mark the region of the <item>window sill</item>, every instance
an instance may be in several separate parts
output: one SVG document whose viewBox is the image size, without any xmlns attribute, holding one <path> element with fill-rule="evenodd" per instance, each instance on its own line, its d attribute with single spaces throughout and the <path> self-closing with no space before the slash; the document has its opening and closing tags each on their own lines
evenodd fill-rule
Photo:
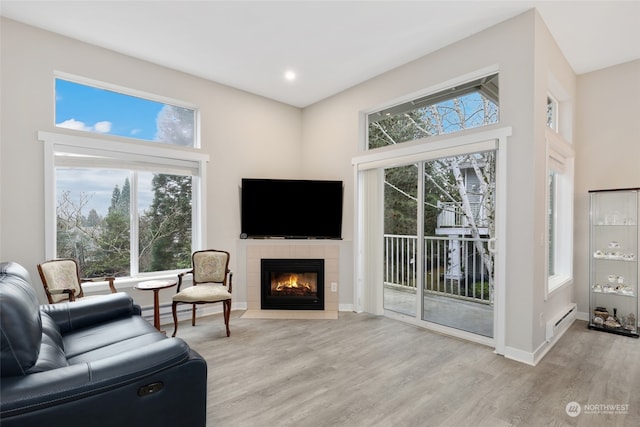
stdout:
<svg viewBox="0 0 640 427">
<path fill-rule="evenodd" d="M 118 290 L 131 289 L 135 287 L 135 285 L 141 282 L 152 280 L 177 280 L 177 275 L 183 271 L 189 271 L 186 269 L 184 270 L 179 270 L 168 272 L 163 272 L 142 276 L 132 277 L 116 278 L 114 285 Z M 93 293 L 102 291 L 106 291 L 110 290 L 106 281 L 101 281 L 99 282 L 84 282 L 82 286 L 86 293 Z"/>
<path fill-rule="evenodd" d="M 553 294 L 568 285 L 573 284 L 573 278 L 568 275 L 556 275 L 548 278 L 547 289 L 547 298 Z"/>
</svg>

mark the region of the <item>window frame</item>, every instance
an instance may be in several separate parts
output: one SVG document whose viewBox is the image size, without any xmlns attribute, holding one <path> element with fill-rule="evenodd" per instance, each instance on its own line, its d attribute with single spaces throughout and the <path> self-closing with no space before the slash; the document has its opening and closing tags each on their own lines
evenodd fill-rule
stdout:
<svg viewBox="0 0 640 427">
<path fill-rule="evenodd" d="M 547 96 L 547 127 L 551 129 L 557 133 L 559 130 L 559 102 L 553 95 L 549 94 Z M 551 106 L 551 122 L 549 122 L 549 106 Z"/>
<path fill-rule="evenodd" d="M 369 152 L 394 148 L 408 144 L 420 144 L 426 142 L 431 142 L 436 138 L 444 137 L 453 134 L 472 132 L 482 129 L 498 128 L 500 124 L 500 107 L 499 86 L 495 86 L 495 80 L 499 81 L 500 73 L 498 67 L 489 67 L 483 70 L 453 79 L 438 85 L 403 97 L 399 99 L 362 112 L 361 121 L 364 125 L 364 138 L 360 151 Z M 476 92 L 482 94 L 497 105 L 497 118 L 496 122 L 450 132 L 445 132 L 399 142 L 395 145 L 371 148 L 370 143 L 369 127 L 371 122 L 376 122 L 389 115 L 396 115 L 402 112 L 411 111 L 430 105 L 437 105 L 460 96 L 464 96 Z"/>
<path fill-rule="evenodd" d="M 545 269 L 547 273 L 547 282 L 545 288 L 545 296 L 547 297 L 564 286 L 573 283 L 573 214 L 574 160 L 575 155 L 573 147 L 551 128 L 546 126 L 545 133 L 547 157 L 546 179 L 548 179 L 551 172 L 555 172 L 555 181 L 553 190 L 550 185 L 546 185 L 546 199 L 545 207 L 546 211 L 547 231 L 551 230 L 550 220 L 556 221 L 553 227 L 554 235 L 547 233 L 545 250 L 546 254 Z M 554 274 L 549 274 L 549 262 L 551 255 L 550 247 L 554 247 Z M 555 206 L 550 207 L 549 202 L 553 199 Z M 552 219 L 548 212 L 552 210 L 554 214 Z M 550 191 L 554 190 L 555 194 L 552 199 Z"/>
<path fill-rule="evenodd" d="M 37 138 L 44 143 L 45 254 L 46 259 L 52 259 L 57 257 L 56 222 L 57 197 L 56 192 L 56 168 L 66 161 L 61 158 L 66 157 L 91 155 L 116 161 L 144 164 L 150 168 L 157 167 L 164 173 L 171 173 L 171 169 L 184 171 L 189 168 L 193 177 L 192 196 L 192 252 L 206 246 L 206 198 L 206 164 L 210 157 L 193 149 L 165 144 L 161 146 L 152 143 L 132 140 L 124 142 L 111 138 L 96 138 L 89 136 L 79 136 L 40 131 Z M 118 280 L 124 282 L 138 278 L 173 276 L 176 270 L 170 270 L 139 274 L 136 256 L 131 254 L 131 276 Z M 101 161 L 94 163 L 88 158 L 86 167 L 96 167 Z M 137 224 L 131 223 L 132 241 L 138 237 L 133 235 Z"/>
<path fill-rule="evenodd" d="M 133 141 L 138 141 L 157 144 L 197 149 L 201 148 L 200 127 L 200 113 L 197 106 L 183 101 L 121 86 L 59 71 L 54 71 L 53 76 L 53 127 L 62 132 L 70 131 L 82 135 L 92 135 L 88 137 L 100 136 L 104 135 L 115 138 L 121 138 Z M 58 127 L 56 123 L 56 80 L 59 79 L 78 84 L 117 93 L 126 96 L 139 98 L 158 103 L 193 110 L 194 114 L 194 139 L 192 147 L 182 146 L 161 141 L 155 141 L 151 140 L 119 135 L 91 132 L 62 127 Z"/>
</svg>

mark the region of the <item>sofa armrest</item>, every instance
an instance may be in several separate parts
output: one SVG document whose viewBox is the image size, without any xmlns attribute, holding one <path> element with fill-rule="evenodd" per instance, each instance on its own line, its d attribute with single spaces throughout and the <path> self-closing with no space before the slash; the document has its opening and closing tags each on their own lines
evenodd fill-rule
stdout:
<svg viewBox="0 0 640 427">
<path fill-rule="evenodd" d="M 44 305 L 40 307 L 41 311 L 46 313 L 53 319 L 60 329 L 61 333 L 125 316 L 140 315 L 141 311 L 139 306 L 135 305 L 131 296 L 123 292 L 118 293 L 89 298 L 85 298 L 72 302 Z"/>
<path fill-rule="evenodd" d="M 193 359 L 202 364 L 206 377 L 206 362 L 197 353 L 193 352 L 183 340 L 176 338 L 169 338 L 139 348 L 123 352 L 117 355 L 95 361 L 28 375 L 2 378 L 1 389 L 2 399 L 0 409 L 3 422 L 8 418 L 66 404 L 119 388 L 143 379 L 157 381 L 162 381 L 162 371 L 175 367 Z"/>
</svg>

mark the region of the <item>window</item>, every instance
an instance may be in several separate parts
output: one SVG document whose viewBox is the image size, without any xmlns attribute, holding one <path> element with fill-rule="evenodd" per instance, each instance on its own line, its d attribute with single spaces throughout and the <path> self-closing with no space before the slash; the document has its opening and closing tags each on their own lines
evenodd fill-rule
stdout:
<svg viewBox="0 0 640 427">
<path fill-rule="evenodd" d="M 172 101 L 162 102 L 155 99 L 152 95 L 142 94 L 135 96 L 123 93 L 127 90 L 95 82 L 90 85 L 79 83 L 66 78 L 56 77 L 55 82 L 55 123 L 56 127 L 107 135 L 112 135 L 190 147 L 196 147 L 196 109 Z"/>
<path fill-rule="evenodd" d="M 46 219 L 46 258 L 72 257 L 78 259 L 83 275 L 90 277 L 106 276 L 127 277 L 189 268 L 191 251 L 202 247 L 204 207 L 203 203 L 206 156 L 194 150 L 174 145 L 196 146 L 195 109 L 189 109 L 56 79 L 56 114 L 56 125 L 103 134 L 97 137 L 40 132 L 39 137 L 45 144 L 45 209 L 51 213 Z M 165 144 L 153 147 L 133 140 L 124 140 L 110 136 L 122 136 L 134 127 L 141 131 L 137 135 L 144 139 L 153 134 L 156 141 L 162 140 Z M 124 125 L 124 115 L 113 115 L 116 108 L 128 111 L 128 123 Z M 150 115 L 148 109 L 157 112 Z"/>
<path fill-rule="evenodd" d="M 558 102 L 551 95 L 547 95 L 547 126 L 554 131 L 558 132 Z"/>
<path fill-rule="evenodd" d="M 571 283 L 573 279 L 572 267 L 573 263 L 573 209 L 574 151 L 572 145 L 568 142 L 571 136 L 565 134 L 571 127 L 571 104 L 566 93 L 553 77 L 549 83 L 555 93 L 562 95 L 561 99 L 548 92 L 546 100 L 546 130 L 545 134 L 547 157 L 547 246 L 547 279 L 546 295 L 561 287 L 565 284 Z M 559 122 L 562 108 L 563 123 Z"/>
<path fill-rule="evenodd" d="M 78 258 L 84 275 L 88 277 L 111 275 L 118 277 L 141 273 L 189 268 L 192 249 L 192 176 L 149 172 L 127 169 L 65 167 L 64 159 L 59 159 L 55 169 L 56 191 L 56 258 Z M 138 260 L 131 260 L 132 251 Z M 157 164 L 157 171 L 163 168 Z"/>
<path fill-rule="evenodd" d="M 548 178 L 547 193 L 547 226 L 548 234 L 547 238 L 548 266 L 547 270 L 548 274 L 547 294 L 572 281 L 573 233 L 573 182 L 574 156 L 572 147 L 555 132 L 547 128 L 547 174 Z"/>
<path fill-rule="evenodd" d="M 387 108 L 368 115 L 368 150 L 397 144 L 432 136 L 450 133 L 491 124 L 498 123 L 499 115 L 499 96 L 498 73 L 479 79 Z"/>
<path fill-rule="evenodd" d="M 556 233 L 557 227 L 557 202 L 556 204 L 557 196 L 557 172 L 549 169 L 548 178 L 549 176 L 548 189 L 548 240 L 549 244 L 548 251 L 548 276 L 552 278 L 555 274 L 557 235 Z"/>
</svg>

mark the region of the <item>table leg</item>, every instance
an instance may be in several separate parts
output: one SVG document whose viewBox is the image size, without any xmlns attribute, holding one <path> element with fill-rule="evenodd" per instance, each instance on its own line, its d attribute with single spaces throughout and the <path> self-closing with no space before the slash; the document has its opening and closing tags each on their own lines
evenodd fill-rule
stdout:
<svg viewBox="0 0 640 427">
<path fill-rule="evenodd" d="M 154 295 L 154 326 L 159 332 L 160 330 L 160 325 L 159 304 L 159 289 L 153 289 Z"/>
</svg>

